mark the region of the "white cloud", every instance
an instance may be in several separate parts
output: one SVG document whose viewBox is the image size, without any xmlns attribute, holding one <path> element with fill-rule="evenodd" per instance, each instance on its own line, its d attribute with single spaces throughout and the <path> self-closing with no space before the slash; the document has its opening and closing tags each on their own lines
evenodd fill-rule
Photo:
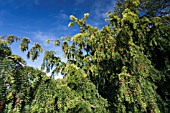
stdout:
<svg viewBox="0 0 170 113">
<path fill-rule="evenodd" d="M 49 32 L 45 33 L 46 32 L 37 31 L 39 32 L 32 32 L 33 38 L 42 44 L 47 47 L 48 45 L 46 42 L 46 40 L 50 40 L 48 39 L 53 40 L 57 38 L 53 33 Z"/>
<path fill-rule="evenodd" d="M 44 49 L 45 50 L 49 50 L 50 51 L 51 50 L 56 52 L 56 55 L 62 58 L 63 58 L 64 61 L 64 59 L 62 50 L 61 46 L 57 47 L 59 46 L 55 47 L 53 43 L 55 42 L 53 41 L 60 38 L 57 38 L 55 34 L 49 32 L 47 33 L 42 32 L 38 31 L 40 32 L 35 32 L 31 33 L 34 35 L 32 36 L 34 40 L 38 40 L 36 41 L 40 43 L 40 46 L 41 44 Z M 46 41 L 47 40 L 53 40 L 51 43 L 47 44 Z"/>
<path fill-rule="evenodd" d="M 57 19 L 64 21 L 68 19 L 69 19 L 69 15 L 67 14 L 66 14 L 62 9 L 59 14 L 57 11 L 57 14 L 53 14 L 52 16 Z"/>
<path fill-rule="evenodd" d="M 69 20 L 69 16 L 71 15 L 65 13 L 63 10 L 60 10 L 60 13 L 53 14 L 49 15 L 56 19 L 55 23 L 53 23 L 51 24 L 55 27 L 51 30 L 55 31 L 54 30 L 59 32 L 61 32 L 59 33 L 64 32 L 68 30 L 68 23 L 64 23 Z"/>
<path fill-rule="evenodd" d="M 66 14 L 64 13 L 62 13 L 58 15 L 58 18 L 67 19 L 70 17 Z"/>
<path fill-rule="evenodd" d="M 114 0 L 110 1 L 106 0 L 107 1 L 102 2 L 104 1 L 97 1 L 94 3 L 92 11 L 95 15 L 96 16 L 100 18 L 101 17 L 106 17 L 106 13 L 109 12 L 113 12 L 113 8 L 114 8 L 116 2 Z"/>
<path fill-rule="evenodd" d="M 96 0 L 98 1 L 95 1 L 94 5 L 93 5 L 91 10 L 90 13 L 91 14 L 93 14 L 91 20 L 90 18 L 90 23 L 93 23 L 91 24 L 97 27 L 98 27 L 102 24 L 100 23 L 104 23 L 104 19 L 108 16 L 106 14 L 109 12 L 113 12 L 113 11 L 116 1 L 112 0 L 111 2 L 110 0 L 102 1 Z"/>
</svg>

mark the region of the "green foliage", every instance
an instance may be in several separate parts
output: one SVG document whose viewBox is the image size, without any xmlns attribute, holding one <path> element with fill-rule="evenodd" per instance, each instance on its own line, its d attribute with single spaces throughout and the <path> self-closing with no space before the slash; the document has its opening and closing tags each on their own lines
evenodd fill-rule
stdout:
<svg viewBox="0 0 170 113">
<path fill-rule="evenodd" d="M 169 94 L 170 90 L 169 85 L 166 81 L 169 81 L 170 76 L 168 65 L 169 67 L 169 60 L 170 62 L 169 55 L 169 45 L 170 40 L 169 35 L 170 26 L 169 12 L 170 14 L 169 0 L 142 0 L 137 8 L 140 12 L 144 13 L 142 14 L 138 14 L 140 19 L 140 28 L 138 28 L 136 33 L 134 34 L 139 36 L 141 37 L 140 41 L 139 39 L 136 40 L 136 44 L 141 46 L 139 47 L 143 48 L 144 53 L 148 58 L 151 62 L 152 65 L 158 70 L 159 70 L 161 76 L 161 80 L 157 81 L 154 82 L 157 86 L 157 92 L 165 102 L 169 104 L 170 103 Z M 129 1 L 119 0 L 115 9 L 117 9 L 115 11 L 117 15 L 121 16 L 124 9 L 129 8 L 130 2 Z M 137 34 L 141 34 L 142 31 L 145 35 L 139 35 Z M 136 7 L 130 7 L 132 10 Z M 165 103 L 164 107 L 168 108 Z M 161 112 L 165 112 L 167 111 L 163 111 Z"/>
<path fill-rule="evenodd" d="M 170 66 L 169 61 L 170 35 L 169 16 L 164 15 L 159 17 L 153 12 L 154 14 L 139 16 L 140 12 L 139 8 L 143 6 L 149 12 L 153 7 L 148 9 L 147 5 L 154 2 L 154 0 L 150 1 L 128 0 L 124 2 L 119 2 L 118 5 L 120 10 L 115 13 L 108 13 L 108 17 L 109 25 L 105 26 L 100 30 L 85 23 L 89 15 L 85 13 L 83 18 L 79 19 L 71 15 L 69 20 L 72 20 L 69 25 L 71 27 L 77 24 L 80 28 L 80 33 L 76 34 L 72 37 L 65 37 L 61 40 L 54 40 L 54 45 L 58 47 L 61 43 L 62 50 L 67 60 L 66 62 L 62 62 L 60 57 L 56 57 L 57 52 L 53 51 L 45 51 L 44 57 L 42 65 L 42 70 L 46 70 L 48 72 L 52 71 L 52 78 L 48 77 L 40 70 L 25 66 L 17 65 L 16 61 L 25 62 L 19 57 L 11 54 L 11 52 L 7 44 L 10 44 L 18 38 L 14 36 L 8 36 L 7 41 L 3 40 L 0 40 L 0 49 L 1 61 L 5 62 L 9 62 L 0 72 L 2 81 L 0 81 L 1 87 L 0 99 L 1 104 L 0 109 L 4 112 L 15 112 L 48 113 L 52 112 L 61 113 L 106 113 L 110 112 L 121 113 L 146 113 L 151 112 L 156 113 L 167 112 L 170 92 L 170 84 L 166 81 L 170 80 Z M 32 58 L 33 61 L 38 57 L 39 53 L 43 51 L 42 47 L 38 43 L 34 43 L 33 47 L 29 50 L 28 47 L 30 42 L 28 38 L 23 38 L 21 45 L 21 51 L 25 51 L 28 50 L 28 58 Z M 53 80 L 54 75 L 59 73 L 62 74 L 65 78 L 57 80 Z M 49 44 L 52 40 L 47 40 Z"/>
<path fill-rule="evenodd" d="M 59 46 L 60 45 L 60 41 L 59 40 L 55 40 L 54 45 L 55 46 Z"/>
<path fill-rule="evenodd" d="M 89 113 L 94 111 L 95 112 L 106 112 L 107 103 L 108 102 L 99 95 L 95 86 L 91 81 L 86 78 L 84 78 L 84 74 L 86 73 L 81 72 L 75 67 L 71 65 L 67 65 L 69 66 L 66 66 L 65 71 L 67 71 L 68 75 L 69 73 L 72 75 L 69 75 L 65 78 L 61 80 L 56 81 L 48 78 L 41 82 L 41 84 L 37 90 L 34 101 L 36 100 L 36 102 L 33 102 L 30 109 L 34 112 L 36 111 L 40 112 L 42 109 L 42 112 L 60 112 L 64 113 L 71 112 L 89 112 Z"/>
<path fill-rule="evenodd" d="M 37 43 L 34 44 L 34 45 L 27 54 L 27 58 L 30 58 L 30 56 L 33 61 L 39 57 L 39 53 L 42 52 L 42 47 Z"/>
<path fill-rule="evenodd" d="M 31 41 L 27 38 L 23 38 L 21 43 L 20 46 L 21 51 L 23 52 L 27 50 L 28 50 L 28 45 L 30 42 Z"/>
<path fill-rule="evenodd" d="M 116 4 L 115 9 L 114 9 L 116 14 L 120 15 L 119 16 L 123 14 L 121 14 L 126 8 L 130 8 L 133 11 L 137 11 L 138 9 L 138 12 L 142 12 L 143 13 L 150 18 L 157 16 L 165 16 L 169 14 L 170 14 L 170 1 L 168 0 L 118 0 Z"/>
<path fill-rule="evenodd" d="M 107 101 L 100 96 L 94 84 L 86 77 L 85 73 L 78 69 L 77 69 L 75 65 L 67 64 L 64 69 L 62 73 L 67 73 L 67 75 L 64 79 L 55 81 L 53 78 L 47 77 L 44 73 L 37 69 L 31 67 L 25 66 L 23 67 L 19 65 L 14 61 L 19 61 L 23 63 L 23 59 L 18 56 L 14 55 L 9 52 L 1 55 L 7 56 L 0 60 L 9 64 L 5 66 L 0 71 L 0 80 L 1 78 L 0 85 L 0 110 L 4 113 L 13 112 L 17 113 L 24 112 L 29 112 L 34 113 L 36 112 L 41 113 L 57 112 L 55 113 L 79 112 L 83 112 L 81 113 L 87 112 L 91 113 L 92 112 L 101 112 L 105 113 L 109 111 L 106 110 L 108 106 Z M 44 57 L 45 63 L 45 67 L 52 67 L 51 63 L 58 67 L 57 63 L 59 62 L 61 66 L 65 65 L 60 61 L 60 58 L 54 56 L 55 52 L 50 51 L 46 51 Z M 2 43 L 1 47 L 3 51 L 10 50 L 7 44 L 4 48 Z"/>
</svg>

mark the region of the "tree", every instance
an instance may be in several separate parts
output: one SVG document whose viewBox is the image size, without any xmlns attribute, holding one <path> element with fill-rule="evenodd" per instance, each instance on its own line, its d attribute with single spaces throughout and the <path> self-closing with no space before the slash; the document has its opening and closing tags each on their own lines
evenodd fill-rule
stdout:
<svg viewBox="0 0 170 113">
<path fill-rule="evenodd" d="M 76 112 L 81 113 L 88 113 L 95 112 L 108 113 L 107 109 L 106 109 L 108 105 L 106 100 L 100 96 L 95 86 L 90 80 L 86 78 L 86 74 L 81 70 L 78 69 L 75 65 L 67 64 L 65 69 L 65 73 L 67 73 L 67 77 L 61 80 L 55 81 L 54 79 L 44 78 L 40 85 L 37 89 L 34 100 L 30 106 L 30 111 L 35 112 L 37 111 L 41 113 L 47 112 L 46 113 L 52 112 L 61 113 L 72 113 Z"/>
<path fill-rule="evenodd" d="M 19 76 L 21 80 L 27 80 L 27 82 L 21 81 L 30 90 L 26 91 L 24 90 L 25 86 L 15 94 L 23 94 L 31 100 L 25 100 L 23 96 L 18 96 L 20 101 L 23 99 L 25 104 L 17 104 L 16 108 L 7 109 L 6 112 L 10 110 L 14 112 L 28 111 L 35 112 L 93 112 L 103 112 L 101 113 L 110 112 L 122 113 L 131 112 L 135 113 L 138 112 L 145 113 L 152 112 L 154 113 L 167 112 L 167 106 L 168 99 L 164 99 L 170 94 L 168 90 L 168 85 L 163 81 L 164 79 L 168 80 L 169 66 L 169 31 L 170 27 L 167 21 L 163 21 L 170 17 L 157 15 L 141 16 L 139 8 L 142 2 L 138 0 L 125 1 L 125 6 L 134 6 L 132 7 L 126 7 L 119 13 L 108 13 L 107 21 L 110 21 L 109 25 L 104 26 L 101 30 L 87 24 L 85 19 L 88 18 L 89 14 L 84 14 L 84 18 L 80 19 L 70 15 L 72 22 L 68 25 L 73 27 L 76 23 L 80 28 L 80 33 L 76 34 L 72 37 L 65 37 L 61 40 L 55 39 L 54 44 L 55 46 L 62 44 L 62 49 L 67 60 L 67 62 L 62 62 L 60 58 L 55 56 L 55 51 L 45 51 L 44 59 L 42 64 L 42 68 L 49 72 L 51 69 L 53 74 L 61 72 L 64 77 L 62 80 L 55 80 L 44 75 L 41 71 L 24 67 L 25 68 L 24 72 L 16 73 L 17 77 Z M 37 42 L 29 51 L 28 47 L 31 42 L 28 38 L 23 38 L 20 47 L 23 52 L 27 51 L 28 57 L 34 60 L 38 57 L 39 53 L 43 51 L 42 47 Z M 19 38 L 12 36 L 7 37 L 7 41 L 11 43 Z M 9 103 L 13 102 L 10 97 L 8 99 Z M 19 75 L 23 75 L 24 74 L 26 78 L 24 79 Z M 164 94 L 162 92 L 166 91 L 166 95 L 163 99 Z M 159 87 L 166 87 L 163 90 Z M 163 55 L 166 57 L 159 56 L 159 54 Z M 46 42 L 50 42 L 53 40 L 49 40 Z"/>
<path fill-rule="evenodd" d="M 109 26 L 105 26 L 101 31 L 91 26 L 85 24 L 85 19 L 78 19 L 74 17 L 70 17 L 73 21 L 70 25 L 77 23 L 80 27 L 81 32 L 73 37 L 73 42 L 71 46 L 64 46 L 63 50 L 69 61 L 74 60 L 73 64 L 75 64 L 86 72 L 97 87 L 100 93 L 103 97 L 107 99 L 110 105 L 110 111 L 119 112 L 148 112 L 152 111 L 155 112 L 159 112 L 163 109 L 159 105 L 163 104 L 161 99 L 156 92 L 156 87 L 153 81 L 159 80 L 160 73 L 151 65 L 151 61 L 147 58 L 143 52 L 143 48 L 136 44 L 136 40 L 140 39 L 145 38 L 145 32 L 147 32 L 146 28 L 147 24 L 141 24 L 142 21 L 147 21 L 147 18 L 139 19 L 138 15 L 129 9 L 125 9 L 123 13 L 123 18 L 119 18 L 119 17 L 115 15 L 110 13 L 109 18 L 111 22 Z"/>
<path fill-rule="evenodd" d="M 87 75 L 83 71 L 78 69 L 75 65 L 65 64 L 64 73 L 67 73 L 67 77 L 61 80 L 57 81 L 50 77 L 47 77 L 45 73 L 38 69 L 31 68 L 22 63 L 24 63 L 22 58 L 18 56 L 12 54 L 8 45 L 10 41 L 7 37 L 7 41 L 3 40 L 0 40 L 1 52 L 3 56 L 1 59 L 1 63 L 4 62 L 4 65 L 1 65 L 0 76 L 1 81 L 0 82 L 0 112 L 6 113 L 11 112 L 19 113 L 24 112 L 33 112 L 44 113 L 55 112 L 57 113 L 80 112 L 84 113 L 85 112 L 89 113 L 94 112 L 98 112 L 107 113 L 108 104 L 106 100 L 100 96 L 94 84 L 86 77 Z M 46 52 L 46 58 L 52 57 L 49 54 L 54 52 Z M 32 52 L 36 51 L 38 46 L 31 48 Z M 55 61 L 55 56 L 49 61 Z M 34 55 L 30 55 L 35 58 Z M 21 48 L 24 49 L 22 45 Z M 56 59 L 59 61 L 61 59 Z M 17 37 L 12 37 L 15 38 Z"/>
<path fill-rule="evenodd" d="M 19 81 L 19 76 L 18 78 L 17 74 L 21 68 L 20 62 L 21 63 L 21 62 L 24 63 L 22 58 L 21 58 L 18 56 L 12 54 L 10 48 L 8 46 L 8 41 L 2 40 L 1 38 L 0 43 L 0 63 L 1 61 L 0 68 L 0 80 L 1 78 L 0 84 L 1 88 L 0 86 L 0 109 L 1 111 L 5 111 L 5 107 L 7 104 L 7 96 L 10 90 L 13 91 L 11 90 L 17 89 L 18 84 L 17 82 L 21 83 Z M 19 61 L 19 62 L 15 62 L 18 61 Z M 18 80 L 15 80 L 16 79 Z M 12 83 L 14 84 L 11 84 Z"/>
<path fill-rule="evenodd" d="M 69 18 L 74 21 L 68 25 L 72 26 L 77 23 L 80 27 L 80 33 L 75 35 L 72 39 L 72 43 L 70 47 L 68 43 L 69 39 L 63 43 L 63 51 L 64 51 L 69 63 L 75 64 L 86 72 L 97 87 L 101 95 L 105 98 L 107 98 L 111 106 L 109 111 L 120 112 L 130 111 L 133 112 L 164 112 L 168 109 L 164 106 L 165 103 L 157 92 L 156 90 L 159 83 L 166 74 L 161 71 L 155 65 L 154 58 L 156 54 L 156 49 L 163 47 L 163 54 L 168 56 L 169 48 L 169 40 L 167 31 L 169 30 L 169 24 L 165 28 L 165 24 L 161 20 L 167 17 L 157 17 L 149 18 L 145 16 L 141 17 L 138 16 L 139 12 L 137 8 L 140 2 L 136 0 L 132 1 L 129 1 L 129 4 L 134 5 L 134 9 L 130 8 L 125 9 L 120 17 L 116 14 L 109 13 L 110 24 L 99 31 L 98 29 L 86 24 L 85 18 L 86 18 L 88 14 L 85 14 L 83 19 L 78 19 L 73 16 Z M 167 64 L 169 65 L 169 60 L 167 60 Z M 157 32 L 154 31 L 156 27 Z M 156 46 L 152 47 L 154 43 Z"/>
<path fill-rule="evenodd" d="M 138 11 L 139 12 L 138 14 L 140 18 L 143 18 L 147 17 L 148 19 L 149 25 L 148 23 L 147 29 L 149 30 L 146 34 L 147 39 L 143 41 L 144 52 L 151 61 L 152 65 L 162 73 L 161 80 L 159 81 L 155 81 L 155 85 L 156 84 L 158 88 L 157 89 L 158 94 L 168 103 L 170 103 L 170 96 L 168 92 L 170 92 L 170 87 L 169 83 L 166 82 L 170 80 L 169 64 L 170 60 L 169 56 L 170 54 L 169 44 L 170 40 L 169 35 L 170 35 L 168 31 L 170 30 L 170 1 L 168 0 L 141 0 L 139 6 L 135 6 L 135 1 L 134 4 L 130 4 L 130 0 L 118 0 L 117 4 L 115 8 L 115 13 L 121 16 L 122 13 L 125 8 L 129 8 L 134 11 Z"/>
</svg>

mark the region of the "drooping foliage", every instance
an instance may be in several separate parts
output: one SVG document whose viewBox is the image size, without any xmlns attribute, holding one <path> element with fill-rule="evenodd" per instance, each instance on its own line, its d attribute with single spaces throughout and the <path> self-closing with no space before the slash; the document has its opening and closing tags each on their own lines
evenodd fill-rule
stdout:
<svg viewBox="0 0 170 113">
<path fill-rule="evenodd" d="M 1 109 L 5 112 L 29 112 L 27 111 L 42 113 L 56 112 L 57 113 L 80 113 L 78 112 L 87 113 L 110 113 L 108 112 L 123 113 L 129 112 L 136 113 L 163 113 L 168 111 L 169 98 L 170 94 L 170 86 L 168 82 L 170 79 L 169 73 L 170 67 L 169 59 L 170 37 L 170 31 L 168 10 L 165 10 L 168 6 L 169 1 L 164 0 L 155 2 L 160 4 L 150 7 L 149 4 L 154 4 L 154 0 L 128 0 L 124 1 L 118 1 L 115 13 L 108 13 L 108 17 L 106 20 L 110 22 L 100 30 L 98 28 L 91 26 L 86 23 L 86 18 L 88 18 L 89 14 L 84 14 L 84 18 L 80 19 L 70 15 L 71 22 L 68 26 L 72 27 L 77 24 L 80 28 L 80 32 L 72 37 L 65 37 L 61 40 L 47 40 L 47 44 L 54 41 L 54 46 L 62 46 L 62 50 L 67 60 L 66 62 L 62 62 L 60 57 L 57 57 L 55 51 L 45 51 L 42 66 L 42 70 L 46 70 L 48 72 L 52 71 L 52 77 L 48 78 L 44 73 L 37 69 L 21 65 L 17 62 L 25 63 L 17 56 L 11 54 L 9 47 L 5 44 L 20 40 L 21 39 L 14 36 L 8 36 L 7 41 L 1 40 L 2 44 L 1 45 L 0 52 L 4 53 L 0 60 L 4 62 L 10 61 L 10 65 L 16 67 L 11 67 L 7 66 L 1 70 L 1 77 L 4 77 L 1 82 L 3 91 L 1 94 L 2 99 L 0 103 L 5 103 Z M 27 51 L 27 56 L 33 60 L 35 60 L 43 50 L 39 43 L 32 43 L 28 38 L 23 38 L 20 47 L 23 52 Z M 54 80 L 53 77 L 59 73 L 65 77 L 60 80 Z M 30 50 L 29 48 L 29 44 L 35 44 Z M 146 14 L 141 16 L 141 13 L 145 13 Z"/>
<path fill-rule="evenodd" d="M 149 30 L 146 35 L 147 38 L 145 40 L 144 39 L 142 44 L 144 48 L 144 52 L 147 56 L 151 62 L 154 67 L 162 73 L 162 77 L 161 81 L 156 81 L 157 87 L 158 85 L 157 91 L 160 96 L 169 104 L 170 102 L 170 96 L 169 94 L 170 90 L 170 86 L 168 82 L 166 82 L 170 80 L 169 64 L 170 58 L 169 56 L 170 54 L 169 44 L 170 46 L 170 37 L 169 39 L 170 33 L 169 35 L 170 27 L 170 1 L 168 0 L 141 0 L 139 6 L 135 8 L 136 7 L 132 4 L 128 4 L 130 3 L 129 0 L 123 1 L 125 0 L 118 0 L 118 2 L 115 8 L 115 13 L 120 16 L 125 8 L 129 8 L 133 10 L 137 10 L 137 8 L 139 12 L 138 14 L 139 18 L 146 18 L 147 16 L 147 20 L 142 22 L 141 24 L 145 24 L 148 23 L 146 29 L 148 29 Z"/>
<path fill-rule="evenodd" d="M 110 111 L 118 112 L 148 112 L 152 111 L 155 112 L 159 112 L 165 108 L 161 108 L 163 105 L 162 99 L 160 97 L 156 92 L 156 86 L 154 81 L 160 80 L 161 74 L 158 70 L 155 69 L 151 62 L 144 53 L 143 41 L 145 41 L 147 30 L 148 29 L 144 29 L 149 25 L 146 23 L 141 25 L 141 22 L 146 21 L 146 18 L 139 19 L 138 15 L 129 9 L 126 9 L 123 13 L 123 18 L 119 18 L 119 17 L 113 14 L 109 13 L 110 24 L 109 26 L 105 26 L 101 31 L 93 27 L 86 24 L 84 19 L 80 19 L 74 18 L 72 23 L 77 23 L 80 27 L 80 33 L 75 35 L 72 39 L 73 40 L 72 45 L 64 44 L 66 45 L 63 51 L 64 51 L 69 63 L 75 64 L 86 72 L 90 78 L 98 88 L 100 94 L 105 98 L 107 98 L 110 105 Z"/>
<path fill-rule="evenodd" d="M 65 69 L 65 72 L 67 72 L 67 78 L 65 78 L 56 82 L 54 79 L 46 79 L 39 87 L 35 96 L 34 102 L 31 106 L 30 111 L 31 109 L 34 113 L 36 111 L 44 113 L 45 112 L 54 112 L 59 113 L 57 112 L 68 113 L 75 113 L 73 112 L 83 113 L 88 112 L 86 113 L 97 112 L 105 113 L 109 112 L 106 109 L 108 105 L 107 106 L 107 101 L 100 96 L 95 86 L 90 80 L 86 78 L 86 74 L 80 70 L 79 71 L 75 65 L 68 64 Z"/>
<path fill-rule="evenodd" d="M 43 72 L 41 70 L 26 66 L 23 61 L 20 57 L 12 54 L 8 45 L 9 41 L 7 38 L 7 41 L 3 40 L 0 40 L 3 43 L 0 43 L 1 52 L 1 56 L 0 78 L 0 113 L 25 113 L 29 112 L 34 113 L 69 113 L 78 112 L 82 113 L 86 112 L 89 113 L 93 112 L 97 112 L 108 113 L 107 109 L 108 105 L 106 99 L 102 98 L 98 92 L 95 85 L 86 77 L 86 73 L 76 67 L 76 65 L 67 64 L 63 71 L 65 73 L 67 73 L 67 77 L 61 80 L 57 81 L 50 77 L 49 77 Z M 46 52 L 46 59 L 51 58 L 50 63 L 52 63 L 56 57 L 50 56 L 50 52 Z M 53 62 L 57 67 L 57 62 Z M 22 61 L 23 65 L 19 65 Z M 23 41 L 20 46 L 23 46 Z M 44 66 L 48 67 L 48 64 Z M 25 48 L 20 47 L 24 50 Z M 38 49 L 34 49 L 35 51 Z"/>
</svg>

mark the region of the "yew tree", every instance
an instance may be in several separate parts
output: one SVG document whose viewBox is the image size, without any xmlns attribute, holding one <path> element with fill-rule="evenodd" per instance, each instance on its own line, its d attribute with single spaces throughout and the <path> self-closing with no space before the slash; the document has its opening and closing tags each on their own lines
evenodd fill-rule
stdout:
<svg viewBox="0 0 170 113">
<path fill-rule="evenodd" d="M 149 28 L 150 29 L 149 32 L 148 31 L 146 35 L 147 39 L 145 41 L 143 40 L 144 43 L 142 43 L 144 48 L 144 53 L 149 59 L 154 67 L 162 73 L 161 80 L 159 81 L 155 81 L 155 84 L 159 87 L 157 88 L 157 92 L 169 105 L 170 101 L 170 85 L 168 82 L 170 79 L 170 73 L 169 69 L 170 69 L 169 65 L 170 57 L 169 58 L 170 52 L 170 47 L 169 49 L 170 41 L 170 37 L 169 39 L 170 33 L 169 35 L 170 27 L 170 1 L 168 0 L 140 0 L 140 4 L 137 8 L 134 4 L 130 4 L 130 0 L 118 0 L 118 1 L 115 7 L 115 13 L 119 15 L 119 18 L 122 14 L 122 11 L 126 8 L 130 8 L 131 10 L 139 12 L 138 14 L 139 18 L 142 18 L 147 17 L 149 21 L 148 29 Z"/>
<path fill-rule="evenodd" d="M 80 28 L 80 33 L 79 33 L 72 37 L 66 37 L 66 40 L 62 43 L 63 50 L 67 59 L 67 63 L 76 65 L 81 69 L 85 71 L 90 79 L 96 86 L 101 96 L 107 99 L 110 106 L 109 108 L 110 112 L 153 112 L 157 113 L 166 111 L 167 107 L 165 102 L 157 91 L 157 83 L 161 82 L 161 81 L 165 74 L 156 67 L 153 62 L 152 58 L 154 58 L 151 53 L 153 52 L 157 55 L 160 54 L 152 50 L 156 47 L 151 47 L 155 44 L 158 50 L 163 46 L 163 51 L 167 51 L 163 54 L 168 55 L 169 49 L 169 39 L 168 35 L 169 25 L 162 22 L 162 18 L 157 16 L 150 19 L 146 16 L 141 17 L 137 15 L 139 15 L 138 6 L 140 5 L 140 1 L 136 0 L 132 0 L 128 2 L 133 6 L 134 9 L 127 8 L 122 12 L 122 16 L 112 13 L 107 14 L 109 15 L 107 20 L 111 23 L 100 30 L 85 23 L 89 14 L 84 14 L 84 18 L 80 19 L 73 16 L 69 16 L 72 21 L 68 26 L 74 26 L 76 23 Z M 169 60 L 167 59 L 166 63 L 169 65 Z M 66 77 L 68 75 L 62 74 Z M 167 94 L 170 92 L 166 92 Z"/>
<path fill-rule="evenodd" d="M 51 44 L 54 40 L 54 46 L 61 46 L 65 57 L 68 61 L 62 62 L 61 58 L 56 56 L 57 52 L 53 51 L 44 51 L 40 44 L 35 43 L 31 49 L 27 48 L 33 43 L 27 38 L 22 38 L 20 47 L 22 52 L 27 52 L 27 57 L 34 60 L 38 57 L 40 52 L 44 52 L 44 57 L 42 65 L 42 70 L 46 70 L 47 72 L 52 71 L 52 75 L 50 79 L 40 71 L 24 67 L 25 71 L 15 74 L 25 78 L 27 81 L 23 83 L 23 87 L 28 87 L 29 91 L 21 90 L 16 90 L 16 93 L 25 92 L 18 98 L 23 101 L 14 102 L 18 106 L 12 106 L 8 104 L 9 109 L 5 108 L 6 112 L 10 110 L 13 112 L 25 112 L 29 111 L 34 112 L 51 112 L 62 113 L 67 112 L 71 113 L 74 112 L 105 113 L 109 112 L 124 113 L 128 112 L 137 113 L 149 113 L 147 112 L 156 113 L 167 112 L 168 108 L 167 106 L 169 101 L 168 96 L 170 95 L 169 84 L 164 80 L 169 80 L 169 55 L 170 37 L 169 15 L 166 14 L 162 16 L 154 14 L 141 16 L 140 6 L 144 4 L 144 8 L 148 7 L 146 3 L 154 3 L 152 2 L 145 2 L 136 0 L 125 1 L 125 7 L 122 8 L 120 12 L 108 13 L 108 18 L 105 19 L 110 23 L 101 29 L 99 29 L 88 24 L 85 22 L 89 15 L 87 12 L 80 20 L 72 15 L 70 17 L 71 21 L 69 25 L 71 27 L 78 25 L 80 29 L 80 32 L 71 37 L 67 36 L 60 39 L 46 41 Z M 20 38 L 12 36 L 7 36 L 7 42 L 11 43 Z M 59 73 L 64 76 L 62 80 L 54 80 L 52 77 Z M 7 96 L 8 102 L 13 102 L 12 97 Z M 16 56 L 12 56 L 12 58 L 19 60 Z M 29 97 L 26 101 L 24 96 Z M 11 93 L 9 90 L 8 96 Z"/>
<path fill-rule="evenodd" d="M 70 113 L 77 112 L 81 113 L 88 112 L 86 113 L 97 112 L 106 113 L 109 111 L 107 110 L 108 104 L 106 99 L 102 98 L 98 92 L 95 85 L 88 79 L 86 74 L 83 70 L 79 70 L 78 66 L 71 64 L 67 64 L 62 63 L 65 67 L 63 71 L 65 73 L 67 73 L 67 77 L 61 80 L 56 80 L 48 76 L 43 72 L 39 68 L 35 69 L 32 67 L 26 66 L 22 58 L 16 55 L 12 54 L 9 46 L 14 40 L 18 40 L 19 38 L 12 36 L 7 36 L 7 40 L 0 39 L 0 59 L 0 89 L 0 113 L 25 113 L 29 112 L 34 113 Z M 29 55 L 33 59 L 38 56 L 36 50 L 41 50 L 41 46 L 35 42 L 35 46 L 28 51 Z M 56 61 L 54 65 L 57 65 L 57 61 L 61 63 L 60 58 L 51 55 L 55 52 L 46 51 L 46 56 L 43 56 L 47 59 L 52 59 L 52 61 Z M 30 42 L 27 38 L 23 38 L 21 44 L 21 51 L 25 51 L 27 47 L 27 43 Z M 44 66 L 48 67 L 47 65 Z"/>
</svg>

